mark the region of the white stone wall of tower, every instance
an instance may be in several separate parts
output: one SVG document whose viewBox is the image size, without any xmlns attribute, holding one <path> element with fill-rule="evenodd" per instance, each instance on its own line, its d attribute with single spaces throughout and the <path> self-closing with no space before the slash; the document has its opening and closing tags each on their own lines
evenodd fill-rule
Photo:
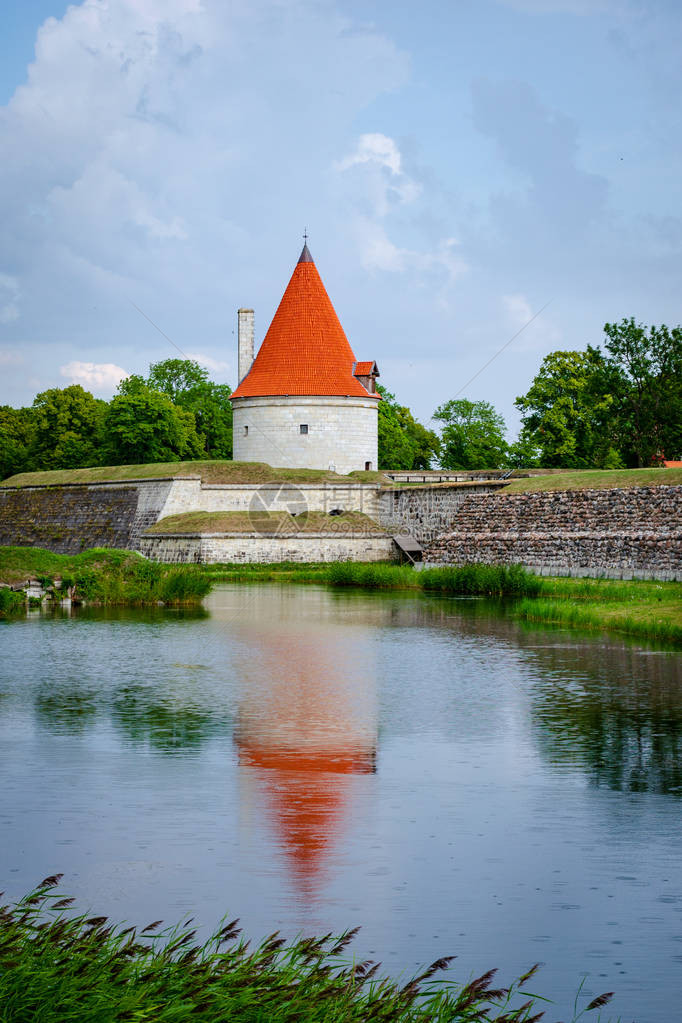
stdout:
<svg viewBox="0 0 682 1023">
<path fill-rule="evenodd" d="M 333 465 L 336 472 L 343 474 L 365 469 L 367 462 L 374 471 L 378 461 L 378 401 L 372 398 L 315 396 L 291 397 L 266 396 L 233 399 L 233 458 L 238 461 L 260 461 L 279 467 L 326 469 Z M 300 425 L 308 425 L 307 435 L 300 432 Z"/>
</svg>

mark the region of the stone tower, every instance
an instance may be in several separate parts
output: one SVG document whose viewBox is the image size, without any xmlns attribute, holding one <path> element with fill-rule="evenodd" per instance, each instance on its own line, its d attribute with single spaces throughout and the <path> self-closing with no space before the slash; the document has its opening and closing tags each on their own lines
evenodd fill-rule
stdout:
<svg viewBox="0 0 682 1023">
<path fill-rule="evenodd" d="M 377 366 L 374 361 L 357 362 L 306 244 L 261 346 L 250 367 L 253 349 L 253 315 L 250 310 L 239 310 L 239 383 L 231 398 L 234 412 L 233 435 L 235 461 L 264 461 L 274 466 L 332 469 L 340 473 L 377 468 L 377 408 L 380 397 L 376 391 Z"/>
</svg>

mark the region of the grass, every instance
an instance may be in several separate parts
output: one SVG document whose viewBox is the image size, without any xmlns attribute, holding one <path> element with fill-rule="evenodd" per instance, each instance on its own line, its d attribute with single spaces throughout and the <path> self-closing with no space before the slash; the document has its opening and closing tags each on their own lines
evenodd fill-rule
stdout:
<svg viewBox="0 0 682 1023">
<path fill-rule="evenodd" d="M 189 565 L 176 566 L 150 562 L 135 552 L 106 549 L 93 549 L 78 555 L 62 555 L 38 548 L 0 547 L 0 582 L 15 584 L 31 578 L 36 579 L 58 599 L 68 594 L 74 601 L 100 605 L 187 604 L 198 604 L 211 588 L 212 582 L 201 566 Z M 0 593 L 8 592 L 0 588 Z"/>
<path fill-rule="evenodd" d="M 539 579 L 538 599 L 521 601 L 512 612 L 523 620 L 553 623 L 565 626 L 587 629 L 605 629 L 682 645 L 682 584 L 677 582 L 660 582 L 635 580 L 579 579 L 563 577 Z"/>
<path fill-rule="evenodd" d="M 556 490 L 596 489 L 619 488 L 637 486 L 682 485 L 682 468 L 644 468 L 642 469 L 608 470 L 573 470 L 526 478 L 512 479 L 507 487 L 503 490 L 503 494 L 509 494 Z"/>
<path fill-rule="evenodd" d="M 54 470 L 39 472 L 19 473 L 3 481 L 2 486 L 19 487 L 134 480 L 167 477 L 200 476 L 204 483 L 227 484 L 259 484 L 271 482 L 310 483 L 329 482 L 343 483 L 387 481 L 381 473 L 356 472 L 347 477 L 327 470 L 279 468 L 260 462 L 242 462 L 227 460 L 197 460 L 172 462 Z"/>
<path fill-rule="evenodd" d="M 147 530 L 147 535 L 170 533 L 262 533 L 290 534 L 323 532 L 328 533 L 355 533 L 361 535 L 387 535 L 385 529 L 361 512 L 346 512 L 332 516 L 322 511 L 310 511 L 294 516 L 286 512 L 249 511 L 235 512 L 213 512 L 195 511 L 164 517 Z"/>
<path fill-rule="evenodd" d="M 417 572 L 409 566 L 403 566 L 380 563 L 368 564 L 341 562 L 330 565 L 327 581 L 334 586 L 358 586 L 370 588 L 412 589 L 461 595 L 494 596 L 509 596 L 532 595 L 539 591 L 539 580 L 519 566 L 489 565 L 477 564 L 427 569 Z"/>
<path fill-rule="evenodd" d="M 473 1023 L 474 1019 L 502 1023 L 531 1023 L 543 1016 L 535 997 L 523 989 L 538 967 L 534 967 L 509 987 L 493 987 L 494 969 L 463 984 L 431 979 L 449 967 L 452 957 L 443 957 L 406 982 L 379 977 L 377 962 L 348 959 L 344 953 L 358 931 L 287 941 L 276 932 L 254 947 L 242 939 L 238 920 L 229 921 L 201 945 L 189 923 L 157 933 L 161 920 L 141 929 L 112 925 L 105 916 L 69 915 L 72 901 L 54 890 L 62 875 L 53 875 L 18 903 L 0 906 L 0 1002 L 3 1023 L 185 1023 L 216 1023 L 233 1019 L 245 1023 L 364 1023 L 368 1021 L 427 1023 Z M 579 1015 L 599 1009 L 610 1000 L 611 993 L 596 997 Z"/>
</svg>

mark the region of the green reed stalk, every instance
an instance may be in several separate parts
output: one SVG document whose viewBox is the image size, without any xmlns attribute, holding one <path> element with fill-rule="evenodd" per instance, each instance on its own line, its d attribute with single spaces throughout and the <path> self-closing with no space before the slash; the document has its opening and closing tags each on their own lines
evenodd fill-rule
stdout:
<svg viewBox="0 0 682 1023">
<path fill-rule="evenodd" d="M 377 962 L 348 960 L 344 952 L 358 931 L 285 941 L 276 931 L 254 947 L 242 939 L 237 919 L 223 924 L 205 943 L 198 943 L 189 923 L 159 932 L 160 920 L 142 929 L 112 925 L 105 916 L 69 915 L 72 900 L 53 890 L 63 875 L 52 875 L 16 904 L 0 906 L 0 1018 L 3 1023 L 214 1023 L 237 1020 L 241 1023 L 390 1023 L 446 1023 L 473 1023 L 474 1019 L 498 1023 L 532 1023 L 543 1016 L 536 997 L 523 991 L 537 965 L 508 987 L 493 987 L 494 969 L 461 985 L 451 981 L 433 982 L 432 977 L 449 967 L 452 957 L 442 957 L 407 983 L 379 976 Z M 593 1000 L 583 1011 L 598 1009 L 611 998 L 610 992 Z"/>
</svg>

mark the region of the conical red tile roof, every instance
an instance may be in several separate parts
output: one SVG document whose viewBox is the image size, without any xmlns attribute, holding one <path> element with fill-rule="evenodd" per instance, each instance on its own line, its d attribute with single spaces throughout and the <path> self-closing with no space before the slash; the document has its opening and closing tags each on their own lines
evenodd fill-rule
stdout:
<svg viewBox="0 0 682 1023">
<path fill-rule="evenodd" d="M 282 299 L 250 371 L 233 393 L 232 397 L 300 395 L 313 396 L 350 396 L 379 398 L 378 394 L 370 394 L 353 374 L 356 359 L 308 249 L 305 245 Z"/>
</svg>

